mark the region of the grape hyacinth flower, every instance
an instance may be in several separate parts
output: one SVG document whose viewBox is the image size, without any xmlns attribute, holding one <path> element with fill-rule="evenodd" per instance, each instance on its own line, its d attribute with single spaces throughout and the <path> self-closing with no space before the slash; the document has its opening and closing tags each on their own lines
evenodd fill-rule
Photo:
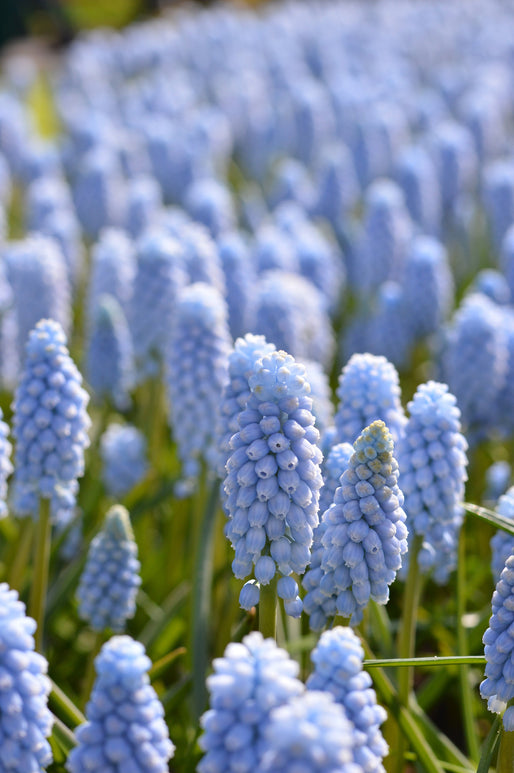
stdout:
<svg viewBox="0 0 514 773">
<path fill-rule="evenodd" d="M 309 690 L 274 710 L 265 731 L 264 750 L 261 763 L 256 773 L 298 773 L 302 771 L 313 773 L 363 773 L 363 767 L 353 761 L 353 751 L 356 740 L 356 731 L 343 709 L 328 692 Z"/>
<path fill-rule="evenodd" d="M 86 377 L 97 402 L 104 400 L 111 401 L 118 410 L 123 410 L 131 406 L 129 393 L 135 383 L 134 358 L 131 334 L 124 312 L 115 297 L 111 295 L 103 295 L 98 299 L 89 336 L 86 358 Z"/>
<path fill-rule="evenodd" d="M 144 646 L 127 635 L 113 637 L 105 643 L 95 661 L 97 675 L 89 701 L 86 707 L 86 723 L 79 726 L 75 732 L 77 744 L 70 753 L 65 767 L 69 773 L 86 773 L 92 770 L 108 772 L 122 770 L 126 773 L 167 773 L 169 760 L 176 750 L 169 738 L 169 733 L 164 718 L 164 710 L 150 681 L 148 673 L 151 663 L 145 652 Z"/>
<path fill-rule="evenodd" d="M 39 321 L 30 334 L 26 347 L 26 359 L 21 379 L 15 394 L 13 435 L 16 441 L 14 482 L 15 488 L 14 508 L 18 515 L 37 515 L 38 498 L 50 499 L 54 518 L 61 507 L 68 511 L 74 508 L 78 484 L 77 479 L 84 474 L 84 451 L 89 445 L 88 430 L 91 424 L 86 408 L 90 397 L 82 387 L 82 378 L 67 350 L 66 337 L 59 323 L 54 320 L 44 319 Z"/>
<path fill-rule="evenodd" d="M 486 484 L 483 499 L 485 502 L 489 502 L 494 505 L 502 495 L 506 493 L 511 479 L 512 473 L 511 465 L 506 460 L 500 460 L 491 464 L 487 469 L 485 475 L 485 482 Z"/>
<path fill-rule="evenodd" d="M 210 697 L 210 707 L 201 718 L 203 732 L 199 742 L 205 753 L 197 768 L 198 773 L 254 773 L 257 769 L 265 747 L 263 738 L 273 709 L 287 703 L 305 690 L 298 677 L 299 666 L 284 650 L 278 647 L 273 639 L 266 639 L 258 632 L 253 632 L 243 638 L 242 643 L 229 643 L 222 658 L 216 658 L 213 663 L 214 673 L 206 679 Z"/>
<path fill-rule="evenodd" d="M 346 469 L 353 452 L 353 444 L 346 442 L 332 445 L 322 464 L 323 484 L 320 494 L 320 518 L 333 502 L 335 493 L 340 484 L 340 477 Z"/>
<path fill-rule="evenodd" d="M 292 572 L 303 574 L 309 561 L 314 528 L 318 525 L 319 492 L 322 482 L 320 467 L 322 456 L 318 447 L 319 433 L 315 427 L 309 386 L 306 380 L 304 367 L 283 351 L 274 351 L 257 360 L 249 382 L 251 393 L 245 409 L 238 416 L 239 430 L 231 439 L 232 455 L 228 458 L 224 490 L 227 498 L 225 503 L 229 518 L 226 528 L 226 534 L 236 552 L 232 566 L 235 576 L 241 579 L 247 577 L 254 570 L 255 579 L 245 584 L 240 595 L 240 605 L 249 609 L 259 601 L 260 585 L 268 585 L 279 571 L 277 590 L 289 615 L 300 616 L 302 606 L 296 581 L 290 576 Z"/>
<path fill-rule="evenodd" d="M 177 299 L 166 361 L 166 378 L 169 398 L 170 424 L 176 440 L 181 461 L 185 489 L 195 481 L 200 471 L 200 458 L 204 459 L 211 470 L 217 470 L 218 454 L 216 429 L 222 391 L 228 379 L 228 357 L 232 344 L 228 327 L 226 302 L 214 286 L 199 282 L 183 289 Z"/>
<path fill-rule="evenodd" d="M 456 564 L 459 533 L 463 518 L 461 503 L 464 497 L 464 488 L 467 477 L 467 442 L 461 431 L 460 414 L 456 399 L 449 391 L 446 384 L 430 381 L 419 386 L 412 401 L 407 406 L 410 413 L 405 429 L 405 433 L 398 446 L 398 457 L 401 473 L 402 490 L 405 498 L 404 507 L 411 536 L 420 535 L 424 538 L 417 558 L 422 574 L 432 572 L 436 583 L 445 583 Z"/>
<path fill-rule="evenodd" d="M 371 598 L 379 604 L 386 604 L 389 597 L 389 587 L 401 567 L 402 557 L 407 551 L 407 530 L 405 524 L 406 516 L 402 508 L 404 496 L 398 486 L 398 464 L 393 455 L 393 440 L 384 422 L 379 420 L 366 427 L 354 443 L 354 453 L 336 491 L 333 503 L 325 513 L 323 519 L 327 524 L 322 540 L 324 551 L 320 562 L 324 575 L 319 584 L 324 595 L 335 599 L 336 614 L 350 619 L 350 625 L 357 625 L 362 619 L 362 613 Z"/>
<path fill-rule="evenodd" d="M 106 228 L 101 233 L 98 241 L 91 250 L 91 267 L 87 298 L 87 313 L 89 327 L 94 319 L 95 308 L 102 295 L 107 294 L 114 296 L 126 314 L 132 297 L 135 272 L 135 252 L 133 242 L 123 230 L 112 228 Z"/>
<path fill-rule="evenodd" d="M 370 674 L 363 670 L 364 651 L 358 637 L 351 628 L 338 626 L 323 633 L 311 654 L 314 670 L 306 682 L 306 689 L 328 691 L 333 695 L 336 701 L 344 707 L 347 716 L 355 728 L 353 753 L 355 762 L 360 765 L 368 773 L 384 773 L 383 758 L 388 754 L 388 746 L 379 728 L 387 716 L 386 712 L 377 702 Z"/>
<path fill-rule="evenodd" d="M 19 600 L 17 591 L 10 589 L 7 583 L 0 583 L 0 697 L 2 718 L 0 770 L 5 771 L 40 771 L 52 762 L 52 751 L 47 739 L 51 734 L 53 717 L 47 705 L 51 687 L 50 681 L 46 675 L 48 666 L 46 659 L 34 650 L 35 645 L 33 635 L 37 623 L 25 614 L 25 605 Z"/>
<path fill-rule="evenodd" d="M 249 248 L 242 235 L 235 231 L 222 234 L 217 242 L 221 264 L 224 271 L 230 330 L 234 340 L 253 329 L 255 324 L 255 296 L 254 291 L 256 279 L 255 269 L 251 260 Z"/>
<path fill-rule="evenodd" d="M 225 466 L 231 452 L 230 442 L 232 435 L 239 431 L 238 414 L 245 409 L 250 395 L 248 380 L 253 371 L 254 365 L 259 358 L 275 350 L 275 346 L 268 343 L 263 336 L 256 336 L 249 333 L 243 337 L 236 340 L 233 348 L 228 357 L 228 372 L 229 380 L 225 385 L 223 389 L 218 425 L 219 463 L 218 467 L 219 477 L 224 478 L 226 473 Z"/>
<path fill-rule="evenodd" d="M 491 565 L 493 576 L 496 581 L 499 577 L 505 565 L 507 558 L 514 553 L 514 536 L 502 530 L 498 530 L 490 540 L 490 544 L 492 552 L 492 558 Z M 499 499 L 496 508 L 497 514 L 514 522 L 514 487 L 510 487 Z"/>
<path fill-rule="evenodd" d="M 13 470 L 11 459 L 12 446 L 9 440 L 9 427 L 3 419 L 3 413 L 0 408 L 0 519 L 4 518 L 7 514 L 7 507 L 6 503 L 7 495 L 7 480 Z"/>
<path fill-rule="evenodd" d="M 185 208 L 193 220 L 202 224 L 207 228 L 211 236 L 216 239 L 224 233 L 231 231 L 236 225 L 236 217 L 234 204 L 228 187 L 218 180 L 214 179 L 201 179 L 193 182 L 186 193 Z"/>
<path fill-rule="evenodd" d="M 485 679 L 480 685 L 480 693 L 483 698 L 488 699 L 488 709 L 494 713 L 501 713 L 505 711 L 503 718 L 503 726 L 506 731 L 510 732 L 514 731 L 514 705 L 506 706 L 514 697 L 514 675 L 513 671 L 514 637 L 513 633 L 514 611 L 514 554 L 510 554 L 506 561 L 492 597 L 492 614 L 489 621 L 489 626 L 483 637 L 484 652 L 486 660 Z"/>
<path fill-rule="evenodd" d="M 146 439 L 142 431 L 133 426 L 113 423 L 109 425 L 101 437 L 100 446 L 100 451 L 103 467 L 103 481 L 108 494 L 115 498 L 121 498 L 130 492 L 146 475 L 148 468 L 146 456 L 147 452 L 147 446 Z"/>
<path fill-rule="evenodd" d="M 118 633 L 123 632 L 127 620 L 135 615 L 137 591 L 141 583 L 140 573 L 140 563 L 137 558 L 137 547 L 131 525 L 128 511 L 122 505 L 115 505 L 107 512 L 103 527 L 91 542 L 85 566 L 81 576 L 76 594 L 79 606 L 79 616 L 88 623 L 94 631 L 100 633 L 108 629 Z"/>
<path fill-rule="evenodd" d="M 126 192 L 125 179 L 119 162 L 115 154 L 106 144 L 95 146 L 83 156 L 74 181 L 73 196 L 76 211 L 85 234 L 88 238 L 97 239 L 102 229 L 111 226 L 120 227 L 126 219 Z"/>
<path fill-rule="evenodd" d="M 333 420 L 334 408 L 332 403 L 331 390 L 328 376 L 318 361 L 305 359 L 301 361 L 305 367 L 307 380 L 311 389 L 311 396 L 313 403 L 312 409 L 316 422 L 316 426 L 322 435 L 328 427 L 333 424 Z"/>
<path fill-rule="evenodd" d="M 394 366 L 384 356 L 367 353 L 355 353 L 347 362 L 340 375 L 337 393 L 340 402 L 335 414 L 335 421 L 337 442 L 354 442 L 363 429 L 377 419 L 382 419 L 386 424 L 395 443 L 403 435 L 406 419 L 401 402 L 401 394 L 398 374 Z"/>
</svg>

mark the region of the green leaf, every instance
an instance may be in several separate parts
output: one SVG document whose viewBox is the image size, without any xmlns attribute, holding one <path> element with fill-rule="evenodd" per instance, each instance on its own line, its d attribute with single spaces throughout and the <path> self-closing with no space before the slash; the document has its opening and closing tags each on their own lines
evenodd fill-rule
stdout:
<svg viewBox="0 0 514 773">
<path fill-rule="evenodd" d="M 504 531 L 514 536 L 514 522 L 507 518 L 498 514 L 494 511 L 488 509 L 471 503 L 464 502 L 462 505 L 466 511 L 473 514 L 482 520 L 489 523 L 495 527 Z"/>
</svg>

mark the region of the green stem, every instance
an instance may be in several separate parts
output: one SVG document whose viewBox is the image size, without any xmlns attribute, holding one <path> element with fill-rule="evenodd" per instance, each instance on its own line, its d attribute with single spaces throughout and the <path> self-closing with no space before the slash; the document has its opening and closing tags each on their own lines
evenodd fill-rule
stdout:
<svg viewBox="0 0 514 773">
<path fill-rule="evenodd" d="M 514 731 L 508 732 L 502 727 L 500 734 L 499 747 L 496 769 L 496 773 L 512 773 L 514 769 Z"/>
<path fill-rule="evenodd" d="M 412 667 L 425 666 L 423 667 L 441 666 L 484 665 L 487 663 L 485 656 L 428 656 L 424 657 L 407 658 L 364 660 L 363 667 L 367 669 L 378 667 Z"/>
<path fill-rule="evenodd" d="M 412 540 L 409 552 L 409 566 L 405 586 L 403 605 L 403 613 L 399 632 L 397 650 L 400 659 L 411 659 L 414 655 L 417 612 L 421 590 L 421 578 L 418 563 L 418 556 L 422 541 L 422 537 L 418 535 Z M 400 670 L 398 677 L 398 696 L 401 706 L 407 706 L 413 683 L 414 669 L 409 666 Z M 396 771 L 400 773 L 403 769 L 403 759 L 405 751 L 405 744 L 404 739 L 399 733 L 399 737 L 394 739 L 393 747 L 397 753 L 396 764 Z"/>
<path fill-rule="evenodd" d="M 54 717 L 54 721 L 52 729 L 52 735 L 57 741 L 64 752 L 68 754 L 77 743 L 73 733 L 58 717 Z"/>
<path fill-rule="evenodd" d="M 494 755 L 499 743 L 502 726 L 502 721 L 500 715 L 497 715 L 491 727 L 487 737 L 483 745 L 480 760 L 477 769 L 477 773 L 488 773 L 491 766 Z M 512 768 L 509 768 L 510 772 L 512 772 Z"/>
<path fill-rule="evenodd" d="M 58 716 L 61 720 L 65 721 L 67 725 L 73 728 L 85 722 L 86 718 L 78 708 L 53 680 L 51 680 L 51 691 L 49 697 L 49 706 L 53 713 Z"/>
<path fill-rule="evenodd" d="M 104 634 L 96 632 L 93 645 L 90 651 L 85 671 L 81 694 L 81 705 L 85 706 L 90 696 L 96 674 L 95 667 L 95 660 L 104 642 Z"/>
<path fill-rule="evenodd" d="M 30 614 L 35 620 L 37 624 L 35 635 L 35 646 L 37 651 L 41 652 L 42 648 L 46 597 L 48 581 L 51 540 L 50 499 L 40 498 L 40 510 L 36 533 L 36 539 L 34 549 L 34 569 L 29 606 Z"/>
<path fill-rule="evenodd" d="M 197 544 L 192 593 L 192 650 L 193 672 L 193 704 L 195 716 L 199 717 L 204 710 L 207 698 L 205 679 L 209 658 L 209 622 L 212 603 L 213 570 L 214 556 L 214 535 L 219 492 L 219 483 L 216 479 L 212 485 L 209 497 L 204 509 L 203 518 L 199 523 L 200 527 Z M 204 499 L 202 490 L 200 496 L 202 503 Z M 205 488 L 205 482 L 201 488 Z"/>
<path fill-rule="evenodd" d="M 32 544 L 34 533 L 34 523 L 32 518 L 25 518 L 20 521 L 21 532 L 15 546 L 16 551 L 10 567 L 9 578 L 9 584 L 12 589 L 16 589 L 21 593 L 23 586 L 30 555 L 32 548 Z"/>
<path fill-rule="evenodd" d="M 277 579 L 275 575 L 269 584 L 261 586 L 260 590 L 259 607 L 259 630 L 262 634 L 264 638 L 271 638 L 276 639 L 277 625 Z"/>
<path fill-rule="evenodd" d="M 474 694 L 469 681 L 469 670 L 466 664 L 459 671 L 460 703 L 462 708 L 464 729 L 468 752 L 472 760 L 476 763 L 480 755 L 475 725 L 473 708 Z M 463 622 L 466 611 L 466 565 L 465 534 L 464 525 L 460 534 L 458 552 L 457 575 L 457 636 L 458 654 L 463 657 L 468 649 L 466 632 Z"/>
</svg>

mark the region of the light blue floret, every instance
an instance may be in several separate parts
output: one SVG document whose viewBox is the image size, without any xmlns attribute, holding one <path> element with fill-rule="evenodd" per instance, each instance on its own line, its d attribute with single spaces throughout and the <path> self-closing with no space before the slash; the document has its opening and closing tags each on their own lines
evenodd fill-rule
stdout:
<svg viewBox="0 0 514 773">
<path fill-rule="evenodd" d="M 234 339 L 243 335 L 254 328 L 255 322 L 255 292 L 256 272 L 250 256 L 249 248 L 242 234 L 235 231 L 222 234 L 217 241 L 220 259 L 224 271 L 230 330 Z"/>
<path fill-rule="evenodd" d="M 364 651 L 358 637 L 351 628 L 338 626 L 322 634 L 317 645 L 311 653 L 314 670 L 306 682 L 306 689 L 328 691 L 333 695 L 336 701 L 344 707 L 347 717 L 355 727 L 353 754 L 355 762 L 361 765 L 367 773 L 384 773 L 382 761 L 388 752 L 388 746 L 379 728 L 387 716 L 385 711 L 376 701 L 376 696 L 369 673 L 363 670 Z"/>
<path fill-rule="evenodd" d="M 514 713 L 509 707 L 506 712 L 507 705 L 514 697 L 514 671 L 513 667 L 514 641 L 514 557 L 512 553 L 506 561 L 492 597 L 492 614 L 489 621 L 489 626 L 483 637 L 484 653 L 486 660 L 485 674 L 486 678 L 480 685 L 480 692 L 482 697 L 488 699 L 488 709 L 496 714 L 505 711 L 503 722 L 506 731 L 514 731 Z"/>
<path fill-rule="evenodd" d="M 214 673 L 206 679 L 210 697 L 210 708 L 201 718 L 203 733 L 199 742 L 205 753 L 197 768 L 198 773 L 256 773 L 265 746 L 263 740 L 272 710 L 285 704 L 304 691 L 304 686 L 297 677 L 299 668 L 284 650 L 278 647 L 273 639 L 264 639 L 258 631 L 245 636 L 241 643 L 231 643 L 225 648 L 224 656 L 213 661 Z"/>
<path fill-rule="evenodd" d="M 123 230 L 111 228 L 102 230 L 98 241 L 91 250 L 91 266 L 87 298 L 87 313 L 89 326 L 91 326 L 98 300 L 105 294 L 114 296 L 126 314 L 128 313 L 129 303 L 132 297 L 135 273 L 135 252 L 133 242 Z"/>
<path fill-rule="evenodd" d="M 356 731 L 347 717 L 344 710 L 328 692 L 309 690 L 274 710 L 265 731 L 264 749 L 261 764 L 257 769 L 257 773 L 334 773 L 339 770 L 348 773 L 363 773 L 364 767 L 353 762 L 353 751 Z"/>
<path fill-rule="evenodd" d="M 281 583 L 281 595 L 286 602 L 286 611 L 297 616 L 301 611 L 296 583 L 289 575 L 294 572 L 302 575 L 309 561 L 314 528 L 318 525 L 318 500 L 322 481 L 320 469 L 321 453 L 318 447 L 319 434 L 315 426 L 304 367 L 283 351 L 274 351 L 257 360 L 253 374 L 249 377 L 250 395 L 245 408 L 238 416 L 239 430 L 231 439 L 232 455 L 228 458 L 224 490 L 226 497 L 225 506 L 229 516 L 225 532 L 236 552 L 232 567 L 237 578 L 244 578 L 251 574 L 253 565 L 257 574 L 260 557 L 269 556 L 275 562 L 279 575 L 292 581 Z"/>
<path fill-rule="evenodd" d="M 487 469 L 485 475 L 485 481 L 486 485 L 483 497 L 484 502 L 495 504 L 502 495 L 506 493 L 511 479 L 512 471 L 511 465 L 506 460 L 501 460 L 491 464 Z"/>
<path fill-rule="evenodd" d="M 118 633 L 123 632 L 127 620 L 134 616 L 136 607 L 136 595 L 141 582 L 140 573 L 140 563 L 137 558 L 137 547 L 131 525 L 128 511 L 122 505 L 115 505 L 107 512 L 102 529 L 91 542 L 85 566 L 81 576 L 77 592 L 80 617 L 89 623 L 92 629 L 98 632 L 102 632 L 108 629 Z"/>
<path fill-rule="evenodd" d="M 147 445 L 145 437 L 142 431 L 133 426 L 116 424 L 110 424 L 102 436 L 100 446 L 100 450 L 103 466 L 103 480 L 107 491 L 113 498 L 120 498 L 129 493 L 144 477 L 148 471 L 147 454 Z"/>
<path fill-rule="evenodd" d="M 164 717 L 164 710 L 150 681 L 148 673 L 151 663 L 142 644 L 125 635 L 112 637 L 102 648 L 95 661 L 97 675 L 89 701 L 86 707 L 86 722 L 78 727 L 75 733 L 77 744 L 70 753 L 65 767 L 71 773 L 89 773 L 92 769 L 105 773 L 117 773 L 121 770 L 125 773 L 167 773 L 169 759 L 173 756 L 175 748 L 169 737 L 169 733 Z"/>
<path fill-rule="evenodd" d="M 236 216 L 235 209 L 231 194 L 226 185 L 215 179 L 201 179 L 194 182 L 188 190 L 185 199 L 185 207 L 194 221 L 201 223 L 207 228 L 212 237 L 216 239 L 224 233 L 233 230 L 236 225 Z"/>
<path fill-rule="evenodd" d="M 92 239 L 97 239 L 102 229 L 109 226 L 120 227 L 125 222 L 126 200 L 125 179 L 118 159 L 115 154 L 105 143 L 92 148 L 81 160 L 73 186 L 73 198 L 77 214 L 86 236 Z"/>
<path fill-rule="evenodd" d="M 383 419 L 396 443 L 403 433 L 406 419 L 401 403 L 401 394 L 398 373 L 392 364 L 385 357 L 365 353 L 353 355 L 344 367 L 339 378 L 337 393 L 340 402 L 335 415 L 335 424 L 337 432 L 336 442 L 354 442 L 364 428 L 377 419 Z"/>
<path fill-rule="evenodd" d="M 33 635 L 36 628 L 36 622 L 25 614 L 25 605 L 19 600 L 17 591 L 10 589 L 7 583 L 0 583 L 0 694 L 2 718 L 0 771 L 38 772 L 52 763 L 52 751 L 47 739 L 51 733 L 54 718 L 48 708 L 48 698 L 51 688 L 50 680 L 46 676 L 48 665 L 44 657 L 34 651 L 35 647 Z"/>
<path fill-rule="evenodd" d="M 417 534 L 423 536 L 423 543 L 419 553 L 418 562 L 423 573 L 433 572 L 435 582 L 444 583 L 456 565 L 458 540 L 463 517 L 461 503 L 464 498 L 464 488 L 467 477 L 467 442 L 461 431 L 460 414 L 455 397 L 449 392 L 446 384 L 431 381 L 419 386 L 412 401 L 408 405 L 410 417 L 405 428 L 405 433 L 398 446 L 398 458 L 401 474 L 401 485 L 405 498 L 404 507 L 411 536 Z"/>
<path fill-rule="evenodd" d="M 129 393 L 135 382 L 134 358 L 131 334 L 125 315 L 116 298 L 111 295 L 103 295 L 98 299 L 89 336 L 86 358 L 86 377 L 97 402 L 108 401 L 120 410 L 126 409 L 130 404 Z"/>
<path fill-rule="evenodd" d="M 23 374 L 14 398 L 14 424 L 13 435 L 16 441 L 14 482 L 15 488 L 14 510 L 20 515 L 37 515 L 39 498 L 51 499 L 54 518 L 60 509 L 70 510 L 74 508 L 79 476 L 84 474 L 84 451 L 89 445 L 88 431 L 91 422 L 86 410 L 89 398 L 82 386 L 82 377 L 69 355 L 66 345 L 66 337 L 59 323 L 53 320 L 42 319 L 38 323 L 28 338 Z"/>
<path fill-rule="evenodd" d="M 214 286 L 199 282 L 186 287 L 179 295 L 175 307 L 171 334 L 166 359 L 166 377 L 169 401 L 170 423 L 177 445 L 185 482 L 192 483 L 200 473 L 200 459 L 205 460 L 211 469 L 216 471 L 218 466 L 217 425 L 222 392 L 228 380 L 228 357 L 232 344 L 228 327 L 226 302 Z"/>
<path fill-rule="evenodd" d="M 406 206 L 412 219 L 416 223 L 423 233 L 434 235 L 439 234 L 441 222 L 441 198 L 436 169 L 428 148 L 420 144 L 408 146 L 401 153 L 396 166 L 396 178 L 404 194 Z"/>
<path fill-rule="evenodd" d="M 514 535 L 508 533 L 499 529 L 491 539 L 490 543 L 492 551 L 492 560 L 491 565 L 494 579 L 496 580 L 500 575 L 505 565 L 507 558 L 514 553 Z M 514 487 L 510 487 L 507 492 L 500 497 L 496 506 L 496 512 L 505 518 L 514 521 Z"/>
<path fill-rule="evenodd" d="M 363 611 L 371 598 L 380 604 L 386 604 L 389 597 L 389 588 L 402 564 L 402 557 L 407 551 L 407 530 L 405 524 L 406 517 L 402 508 L 403 495 L 398 486 L 398 464 L 393 455 L 393 443 L 391 435 L 383 421 L 375 421 L 363 431 L 354 444 L 354 453 L 336 491 L 333 503 L 325 513 L 323 519 L 327 524 L 322 540 L 323 550 L 321 565 L 324 575 L 319 584 L 323 594 L 335 601 L 336 614 L 349 618 L 353 626 L 361 621 Z"/>
<path fill-rule="evenodd" d="M 442 323 L 446 320 L 453 306 L 454 292 L 454 282 L 446 250 L 443 244 L 435 238 L 424 236 L 417 236 L 412 240 L 406 255 L 402 285 L 403 283 L 407 319 L 405 323 L 411 331 L 414 338 L 421 338 L 436 333 Z"/>
</svg>

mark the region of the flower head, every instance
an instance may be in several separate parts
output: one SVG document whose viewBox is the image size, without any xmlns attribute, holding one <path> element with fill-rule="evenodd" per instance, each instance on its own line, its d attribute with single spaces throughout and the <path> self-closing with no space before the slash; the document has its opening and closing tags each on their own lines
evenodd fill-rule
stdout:
<svg viewBox="0 0 514 773">
<path fill-rule="evenodd" d="M 119 498 L 124 496 L 130 492 L 132 488 L 140 482 L 146 474 L 148 467 L 146 456 L 147 446 L 144 434 L 134 426 L 111 423 L 101 437 L 100 452 L 103 464 L 103 479 L 107 491 L 112 497 Z"/>
</svg>

